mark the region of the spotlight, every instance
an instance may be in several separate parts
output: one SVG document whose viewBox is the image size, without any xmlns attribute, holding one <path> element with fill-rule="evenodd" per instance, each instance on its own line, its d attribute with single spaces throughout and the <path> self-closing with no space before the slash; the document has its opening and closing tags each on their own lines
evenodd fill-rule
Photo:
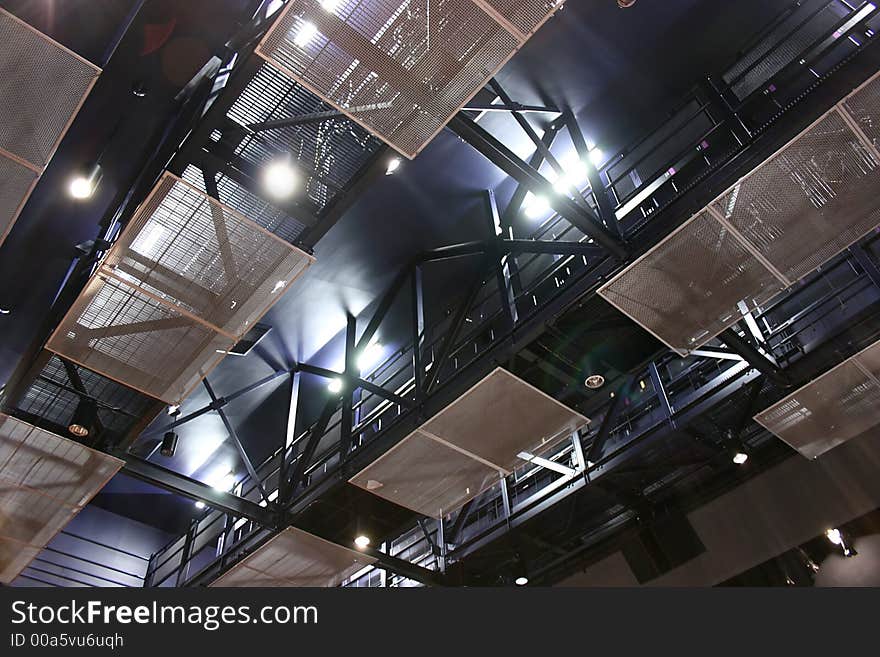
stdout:
<svg viewBox="0 0 880 657">
<path fill-rule="evenodd" d="M 595 146 L 594 148 L 589 151 L 589 158 L 592 164 L 597 168 L 601 166 L 604 162 L 605 157 L 603 151 Z"/>
<path fill-rule="evenodd" d="M 396 171 L 397 171 L 401 164 L 401 158 L 396 157 L 389 161 L 387 166 L 385 175 L 392 175 Z"/>
<path fill-rule="evenodd" d="M 332 393 L 337 393 L 341 392 L 343 387 L 342 380 L 338 378 L 334 378 L 329 381 L 327 388 Z"/>
<path fill-rule="evenodd" d="M 161 455 L 169 458 L 174 456 L 178 442 L 178 435 L 173 431 L 169 431 L 164 434 L 160 449 L 160 453 Z"/>
<path fill-rule="evenodd" d="M 734 455 L 733 453 L 732 459 L 733 463 L 739 465 L 743 465 L 749 459 L 748 455 L 745 451 L 739 450 L 735 450 Z"/>
<path fill-rule="evenodd" d="M 590 389 L 597 389 L 602 387 L 605 383 L 605 379 L 603 375 L 599 374 L 594 374 L 587 377 L 585 381 L 585 386 Z"/>
<path fill-rule="evenodd" d="M 827 529 L 825 535 L 832 544 L 840 547 L 844 556 L 847 557 L 852 557 L 857 554 L 856 550 L 852 547 L 852 542 L 849 536 L 837 528 Z"/>
<path fill-rule="evenodd" d="M 587 169 L 583 162 L 577 157 L 570 156 L 559 163 L 564 171 L 563 175 L 559 176 L 553 185 L 556 191 L 563 194 L 568 194 L 573 189 L 579 189 L 581 185 L 587 181 Z"/>
<path fill-rule="evenodd" d="M 263 186 L 267 194 L 274 199 L 278 200 L 282 200 L 290 197 L 296 189 L 298 182 L 298 176 L 292 164 L 292 159 L 289 153 L 269 162 L 263 170 L 262 179 Z"/>
<path fill-rule="evenodd" d="M 84 398 L 78 404 L 68 427 L 69 432 L 80 439 L 88 436 L 95 430 L 98 418 L 97 405 L 94 400 Z"/>
<path fill-rule="evenodd" d="M 213 483 L 211 485 L 214 489 L 225 492 L 229 491 L 234 487 L 236 480 L 234 472 L 229 471 L 220 477 Z"/>
<path fill-rule="evenodd" d="M 200 510 L 204 509 L 206 506 L 204 502 L 202 501 L 196 501 L 194 504 L 195 507 Z"/>
<path fill-rule="evenodd" d="M 364 549 L 370 545 L 370 538 L 365 535 L 360 535 L 355 538 L 354 542 L 356 546 L 360 549 Z"/>
<path fill-rule="evenodd" d="M 357 366 L 360 371 L 365 371 L 377 364 L 383 354 L 383 347 L 381 343 L 377 342 L 373 342 L 367 345 L 357 359 Z"/>
<path fill-rule="evenodd" d="M 515 584 L 518 586 L 525 586 L 528 584 L 529 580 L 526 576 L 520 576 L 515 579 Z"/>
<path fill-rule="evenodd" d="M 552 210 L 548 199 L 543 196 L 536 196 L 530 192 L 527 194 L 523 204 L 523 209 L 527 217 L 531 219 L 536 219 L 549 214 Z"/>
<path fill-rule="evenodd" d="M 295 45 L 301 48 L 307 47 L 317 34 L 318 31 L 315 25 L 310 22 L 306 21 L 301 24 L 293 39 Z"/>
<path fill-rule="evenodd" d="M 167 408 L 167 414 L 173 416 L 179 413 L 180 407 L 179 405 L 175 404 L 173 405 L 169 405 Z"/>
<path fill-rule="evenodd" d="M 95 164 L 87 171 L 80 172 L 69 183 L 68 191 L 73 198 L 79 200 L 83 200 L 91 197 L 98 185 L 102 176 L 101 165 Z"/>
</svg>

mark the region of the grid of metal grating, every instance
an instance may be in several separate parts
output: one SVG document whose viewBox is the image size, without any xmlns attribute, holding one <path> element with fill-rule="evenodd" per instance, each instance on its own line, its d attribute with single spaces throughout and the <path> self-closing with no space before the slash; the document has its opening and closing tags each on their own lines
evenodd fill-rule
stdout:
<svg viewBox="0 0 880 657">
<path fill-rule="evenodd" d="M 81 397 L 77 392 L 77 382 L 71 380 L 71 376 L 60 358 L 53 354 L 16 406 L 17 411 L 59 427 L 68 427 Z M 125 435 L 151 407 L 152 399 L 89 370 L 71 363 L 69 366 L 81 383 L 87 395 L 114 409 L 99 405 L 98 414 L 100 423 L 104 430 L 110 431 L 119 436 Z"/>
<path fill-rule="evenodd" d="M 211 587 L 330 587 L 337 586 L 357 571 L 375 563 L 376 559 L 320 538 L 299 529 L 288 527 L 212 583 Z"/>
<path fill-rule="evenodd" d="M 880 154 L 876 147 L 880 114 L 880 77 L 879 73 L 678 229 L 601 288 L 599 294 L 680 354 L 699 347 L 741 318 L 743 305 L 750 310 L 770 300 L 774 294 L 799 280 L 880 225 Z"/>
<path fill-rule="evenodd" d="M 295 245 L 297 239 L 305 229 L 305 225 L 278 209 L 271 204 L 247 190 L 233 180 L 218 172 L 215 178 L 219 200 L 224 204 L 240 214 L 250 218 L 267 230 L 290 243 Z M 182 178 L 203 193 L 207 193 L 202 170 L 193 165 L 188 165 L 183 174 Z"/>
<path fill-rule="evenodd" d="M 877 342 L 754 417 L 755 421 L 808 458 L 815 458 L 839 445 L 862 435 L 880 425 L 880 342 Z"/>
<path fill-rule="evenodd" d="M 550 446 L 586 425 L 590 421 L 502 368 L 498 368 L 466 392 L 459 398 L 350 480 L 352 484 L 421 514 L 438 518 L 458 508 L 492 486 L 522 463 L 518 456 L 521 452 L 533 452 Z"/>
<path fill-rule="evenodd" d="M 467 101 L 471 99 L 526 41 L 532 31 L 550 17 L 561 4 L 542 0 L 380 0 L 368 3 L 360 0 L 291 0 L 255 52 L 407 157 L 414 158 Z"/>
<path fill-rule="evenodd" d="M 0 582 L 9 584 L 52 539 L 92 498 L 123 465 L 122 461 L 0 413 Z"/>
<path fill-rule="evenodd" d="M 260 166 L 280 152 L 291 153 L 308 173 L 304 185 L 305 196 L 310 202 L 313 212 L 320 212 L 335 198 L 336 194 L 358 176 L 362 169 L 381 146 L 381 142 L 360 127 L 344 117 L 329 116 L 320 120 L 309 120 L 247 135 L 236 148 L 236 153 L 254 166 Z M 229 111 L 227 116 L 241 126 L 249 126 L 266 122 L 293 121 L 297 118 L 337 113 L 332 107 L 273 67 L 264 63 L 257 71 Z"/>
<path fill-rule="evenodd" d="M 47 348 L 77 363 L 142 392 L 173 404 L 181 400 L 311 264 L 313 258 L 173 175 L 166 173 L 137 213 L 48 342 Z"/>
<path fill-rule="evenodd" d="M 99 75 L 101 70 L 6 11 L 0 8 L 0 130 L 0 244 L 4 239 L 27 200 L 39 176 L 46 166 Z"/>
</svg>

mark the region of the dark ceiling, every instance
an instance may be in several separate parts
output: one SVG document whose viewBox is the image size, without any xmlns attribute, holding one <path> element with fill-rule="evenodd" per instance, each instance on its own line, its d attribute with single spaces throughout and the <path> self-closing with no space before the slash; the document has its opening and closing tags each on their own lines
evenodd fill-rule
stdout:
<svg viewBox="0 0 880 657">
<path fill-rule="evenodd" d="M 247 18 L 250 3 L 243 0 L 138 1 L 109 0 L 3 0 L 1 5 L 106 69 L 0 252 L 0 305 L 12 312 L 0 317 L 0 382 L 5 381 L 39 328 L 81 242 L 96 238 L 98 222 L 131 184 L 176 109 L 175 95 Z M 210 377 L 219 395 L 227 394 L 295 360 L 309 359 L 320 366 L 340 367 L 345 312 L 360 314 L 369 310 L 400 268 L 419 250 L 486 237 L 481 193 L 494 187 L 502 201 L 512 193 L 512 181 L 449 131 L 442 132 L 420 156 L 366 190 L 315 247 L 317 262 L 262 321 L 274 328 L 258 350 L 245 357 L 228 357 Z M 711 0 L 642 0 L 635 8 L 621 11 L 613 0 L 571 0 L 497 76 L 515 101 L 551 104 L 576 110 L 586 134 L 611 153 L 661 120 L 673 108 L 695 80 L 732 62 L 746 38 L 787 4 L 786 0 L 742 0 L 736 3 Z M 231 404 L 227 410 L 256 461 L 274 448 L 286 422 L 285 385 L 281 379 Z M 209 413 L 181 429 L 181 447 L 172 467 L 202 478 L 238 459 L 219 418 Z M 62 190 L 72 171 L 95 158 L 106 147 L 106 175 L 98 195 L 87 204 L 74 204 Z M 472 264 L 464 260 L 426 273 L 426 295 L 435 314 L 443 311 L 459 282 L 470 275 Z M 509 117 L 491 113 L 480 122 L 523 157 L 531 154 L 531 144 Z M 206 404 L 206 394 L 198 392 L 184 405 L 184 411 Z M 145 98 L 135 98 L 130 91 L 136 83 L 149 89 Z M 382 343 L 394 345 L 401 338 L 385 330 Z"/>
</svg>

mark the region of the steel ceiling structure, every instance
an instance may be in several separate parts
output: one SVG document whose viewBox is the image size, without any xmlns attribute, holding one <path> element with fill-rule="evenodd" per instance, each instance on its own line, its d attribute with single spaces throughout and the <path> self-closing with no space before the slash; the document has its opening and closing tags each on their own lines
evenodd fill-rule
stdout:
<svg viewBox="0 0 880 657">
<path fill-rule="evenodd" d="M 523 567 L 533 582 L 554 582 L 623 537 L 737 484 L 746 474 L 731 465 L 727 453 L 733 444 L 749 450 L 752 474 L 792 453 L 750 418 L 880 337 L 880 249 L 876 228 L 859 234 L 801 271 L 799 285 L 762 297 L 687 354 L 671 351 L 599 297 L 600 289 L 782 148 L 877 72 L 880 59 L 875 32 L 880 19 L 875 4 L 831 2 L 795 2 L 778 15 L 727 70 L 696 84 L 677 112 L 598 166 L 590 160 L 591 147 L 570 108 L 519 104 L 493 79 L 487 87 L 492 110 L 507 111 L 535 148 L 528 162 L 483 126 L 479 101 L 453 116 L 446 127 L 516 183 L 506 205 L 487 189 L 479 207 L 488 238 L 415 252 L 367 314 L 348 317 L 343 363 L 339 370 L 297 361 L 222 397 L 205 381 L 210 404 L 147 427 L 165 406 L 44 349 L 46 340 L 165 170 L 238 213 L 265 218 L 263 225 L 308 254 L 364 191 L 386 173 L 388 150 L 366 131 L 252 52 L 275 20 L 262 2 L 249 23 L 192 85 L 188 102 L 133 189 L 102 223 L 102 235 L 79 260 L 37 339 L 4 391 L 4 411 L 62 433 L 79 399 L 95 399 L 103 427 L 94 445 L 125 461 L 122 472 L 208 506 L 187 531 L 151 556 L 144 582 L 149 586 L 205 585 L 231 577 L 292 531 L 347 547 L 357 526 L 372 534 L 376 546 L 363 551 L 372 565 L 346 582 L 387 584 L 505 584 Z M 450 408 L 497 367 L 593 421 L 530 452 L 451 512 L 417 514 L 347 483 Z M 159 436 L 215 412 L 220 417 L 248 472 L 226 493 L 151 461 Z M 254 463 L 227 412 L 230 404 L 282 379 L 287 387 L 288 424 L 270 457 Z M 278 153 L 292 152 L 306 192 L 293 202 L 268 203 L 258 185 L 259 166 Z M 427 319 L 433 299 L 425 294 L 424 277 L 463 259 L 473 263 L 471 281 L 437 323 Z M 395 314 L 406 317 L 402 347 L 367 372 L 357 365 L 358 356 Z M 564 135 L 586 165 L 584 183 L 563 192 L 553 183 L 565 172 L 556 148 Z M 340 391 L 311 400 L 318 412 L 304 416 L 301 378 L 340 379 Z M 547 196 L 552 210 L 540 226 L 523 231 L 522 210 L 529 197 Z M 867 150 L 878 148 L 872 120 L 860 125 L 852 113 Z M 526 110 L 549 118 L 541 134 L 525 117 Z M 600 374 L 605 382 L 597 391 L 584 386 L 585 377 Z M 876 107 L 867 99 L 860 111 L 869 118 Z"/>
</svg>

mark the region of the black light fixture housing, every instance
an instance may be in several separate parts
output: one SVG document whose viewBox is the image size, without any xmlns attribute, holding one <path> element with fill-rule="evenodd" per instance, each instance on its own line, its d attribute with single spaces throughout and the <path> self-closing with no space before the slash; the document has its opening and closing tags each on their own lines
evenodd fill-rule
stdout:
<svg viewBox="0 0 880 657">
<path fill-rule="evenodd" d="M 163 437 L 161 445 L 159 450 L 161 455 L 169 458 L 174 456 L 178 442 L 178 434 L 172 430 L 166 432 Z"/>
<path fill-rule="evenodd" d="M 74 436 L 78 438 L 85 438 L 93 434 L 96 430 L 98 418 L 98 409 L 95 400 L 88 398 L 82 398 L 76 408 L 68 426 L 68 431 Z"/>
</svg>

